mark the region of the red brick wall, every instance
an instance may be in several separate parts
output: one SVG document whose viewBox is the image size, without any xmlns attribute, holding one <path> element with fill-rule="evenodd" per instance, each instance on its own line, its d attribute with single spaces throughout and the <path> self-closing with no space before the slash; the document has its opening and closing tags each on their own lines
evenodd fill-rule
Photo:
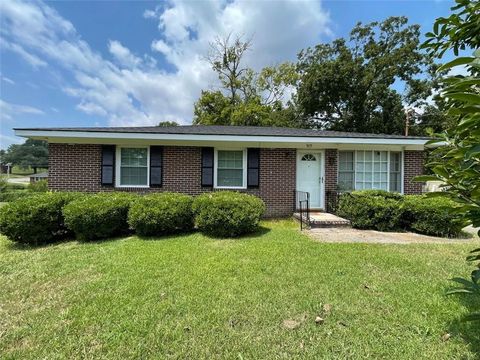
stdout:
<svg viewBox="0 0 480 360">
<path fill-rule="evenodd" d="M 325 152 L 325 202 L 326 210 L 330 212 L 334 210 L 336 201 L 337 181 L 338 176 L 337 172 L 338 156 L 338 149 L 326 149 Z"/>
<path fill-rule="evenodd" d="M 100 183 L 101 175 L 101 145 L 81 144 L 71 145 L 50 143 L 49 147 L 50 151 L 49 160 L 49 188 L 53 190 L 80 191 L 96 192 L 101 191 L 113 191 L 112 187 L 102 187 Z M 296 170 L 296 151 L 292 149 L 260 149 L 260 185 L 258 189 L 248 189 L 243 191 L 262 197 L 267 206 L 266 216 L 271 217 L 289 216 L 293 213 Z M 185 147 L 165 146 L 164 151 L 163 186 L 159 188 L 146 189 L 124 188 L 118 189 L 124 191 L 152 192 L 157 191 L 173 191 L 196 195 L 213 189 L 201 187 L 201 147 Z"/>
<path fill-rule="evenodd" d="M 66 144 L 59 144 L 49 143 L 49 168 L 48 185 L 50 189 L 55 190 L 87 191 L 92 192 L 101 190 L 100 184 L 101 172 L 101 145 L 81 144 L 70 145 Z"/>
<path fill-rule="evenodd" d="M 424 171 L 424 164 L 425 156 L 423 151 L 409 151 L 405 150 L 404 153 L 404 193 L 412 195 L 422 193 L 422 183 L 412 181 L 415 176 L 422 175 Z"/>
</svg>

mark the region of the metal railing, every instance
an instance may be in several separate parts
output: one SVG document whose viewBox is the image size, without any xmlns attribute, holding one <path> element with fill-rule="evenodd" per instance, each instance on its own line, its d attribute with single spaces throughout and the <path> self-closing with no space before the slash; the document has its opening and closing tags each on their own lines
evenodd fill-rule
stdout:
<svg viewBox="0 0 480 360">
<path fill-rule="evenodd" d="M 295 191 L 295 203 L 296 209 L 299 213 L 300 227 L 303 231 L 304 225 L 309 228 L 310 224 L 310 195 L 308 192 L 300 191 Z"/>
</svg>

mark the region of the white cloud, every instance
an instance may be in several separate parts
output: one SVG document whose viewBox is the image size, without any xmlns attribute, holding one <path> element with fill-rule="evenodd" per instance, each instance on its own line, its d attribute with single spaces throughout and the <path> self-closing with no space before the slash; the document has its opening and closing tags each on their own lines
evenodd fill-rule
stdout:
<svg viewBox="0 0 480 360">
<path fill-rule="evenodd" d="M 246 64 L 258 69 L 266 65 L 294 59 L 299 49 L 319 43 L 321 36 L 330 34 L 328 15 L 322 8 L 320 2 L 287 0 L 280 2 L 250 2 L 225 0 L 194 2 L 171 1 L 165 6 L 154 9 L 146 9 L 143 16 L 151 21 L 158 21 L 159 37 L 151 43 L 151 51 L 162 54 L 175 71 L 167 71 L 157 67 L 155 59 L 147 53 L 138 57 L 116 39 L 107 44 L 114 61 L 110 61 L 95 51 L 84 41 L 70 22 L 62 17 L 51 7 L 41 2 L 0 1 L 0 11 L 3 17 L 2 34 L 7 40 L 11 50 L 20 49 L 32 56 L 29 61 L 37 67 L 51 65 L 69 72 L 76 80 L 63 88 L 64 93 L 80 100 L 76 108 L 83 112 L 107 117 L 112 125 L 139 125 L 154 124 L 166 120 L 174 120 L 183 123 L 191 123 L 193 104 L 202 90 L 216 84 L 217 80 L 205 59 L 211 41 L 217 36 L 224 36 L 230 33 L 253 37 L 254 48 L 246 56 Z M 26 59 L 27 55 L 16 52 Z"/>
<path fill-rule="evenodd" d="M 1 80 L 2 80 L 7 83 L 11 85 L 15 85 L 15 81 L 9 78 L 2 75 L 0 75 Z"/>
<path fill-rule="evenodd" d="M 10 103 L 0 99 L 0 120 L 13 120 L 16 115 L 27 114 L 39 115 L 43 115 L 44 113 L 43 111 L 37 108 L 29 106 Z"/>
<path fill-rule="evenodd" d="M 139 65 L 143 61 L 131 53 L 129 49 L 125 47 L 118 41 L 109 41 L 109 50 L 110 52 L 120 64 L 129 67 L 134 67 Z"/>
</svg>

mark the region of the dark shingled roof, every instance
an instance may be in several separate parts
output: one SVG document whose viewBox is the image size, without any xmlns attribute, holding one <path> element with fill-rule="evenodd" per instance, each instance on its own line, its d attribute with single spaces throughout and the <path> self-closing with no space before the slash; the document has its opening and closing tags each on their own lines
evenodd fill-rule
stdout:
<svg viewBox="0 0 480 360">
<path fill-rule="evenodd" d="M 226 135 L 249 136 L 267 136 L 290 137 L 329 137 L 352 138 L 374 138 L 397 139 L 430 139 L 426 137 L 419 137 L 396 135 L 347 132 L 330 131 L 307 129 L 276 127 L 238 126 L 213 126 L 190 125 L 186 126 L 179 126 L 161 127 L 157 126 L 141 127 L 91 127 L 57 128 L 17 128 L 13 130 L 51 131 L 78 132 L 100 132 L 123 133 L 141 133 L 164 134 L 204 135 Z"/>
</svg>

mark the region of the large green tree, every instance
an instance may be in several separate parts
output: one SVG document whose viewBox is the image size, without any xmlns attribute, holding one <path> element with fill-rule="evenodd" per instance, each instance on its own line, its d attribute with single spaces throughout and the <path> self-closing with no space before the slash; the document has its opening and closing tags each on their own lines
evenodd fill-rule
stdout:
<svg viewBox="0 0 480 360">
<path fill-rule="evenodd" d="M 2 161 L 6 163 L 11 163 L 22 168 L 32 167 L 35 173 L 37 172 L 37 168 L 42 167 L 48 167 L 48 146 L 47 142 L 38 140 L 27 139 L 23 144 L 18 145 L 16 144 L 10 145 L 6 152 L 2 157 Z"/>
<path fill-rule="evenodd" d="M 208 60 L 213 70 L 217 73 L 221 88 L 217 90 L 204 90 L 194 106 L 194 124 L 211 125 L 238 125 L 261 126 L 300 126 L 296 123 L 298 119 L 285 102 L 286 92 L 293 87 L 298 77 L 295 65 L 291 63 L 284 63 L 277 66 L 264 67 L 259 73 L 243 65 L 244 54 L 250 49 L 250 41 L 242 41 L 240 37 L 234 38 L 228 36 L 223 39 L 217 39 L 211 45 L 211 49 Z"/>
<path fill-rule="evenodd" d="M 431 78 L 434 68 L 430 58 L 419 48 L 420 40 L 419 25 L 409 25 L 406 17 L 391 17 L 382 22 L 374 22 L 364 25 L 360 23 L 352 30 L 348 40 L 341 38 L 329 44 L 322 44 L 303 50 L 299 55 L 298 67 L 300 78 L 296 99 L 297 106 L 303 117 L 307 118 L 311 126 L 336 130 L 366 132 L 403 134 L 405 126 L 405 107 L 421 106 L 426 98 L 430 96 L 434 83 Z M 404 85 L 405 91 L 397 90 Z"/>
</svg>

